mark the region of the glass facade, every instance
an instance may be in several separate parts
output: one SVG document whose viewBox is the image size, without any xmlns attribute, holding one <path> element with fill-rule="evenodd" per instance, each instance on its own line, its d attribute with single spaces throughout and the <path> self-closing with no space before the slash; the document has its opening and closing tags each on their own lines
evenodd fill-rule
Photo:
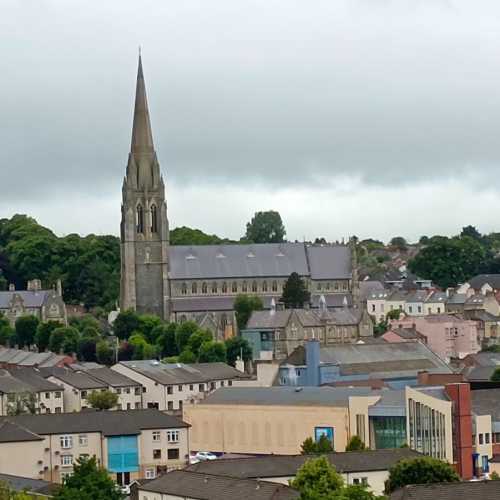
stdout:
<svg viewBox="0 0 500 500">
<path fill-rule="evenodd" d="M 369 420 L 371 429 L 373 433 L 375 441 L 375 449 L 381 449 L 398 448 L 406 444 L 406 418 L 403 416 L 371 416 Z"/>
</svg>

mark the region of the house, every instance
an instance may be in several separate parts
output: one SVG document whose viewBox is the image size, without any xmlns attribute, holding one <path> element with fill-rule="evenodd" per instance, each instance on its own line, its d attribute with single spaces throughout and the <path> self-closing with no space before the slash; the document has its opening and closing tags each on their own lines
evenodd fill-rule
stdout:
<svg viewBox="0 0 500 500">
<path fill-rule="evenodd" d="M 407 294 L 404 307 L 404 311 L 406 315 L 411 316 L 422 316 L 426 314 L 424 305 L 427 298 L 429 294 L 426 290 L 414 290 Z"/>
<path fill-rule="evenodd" d="M 22 290 L 16 291 L 15 286 L 10 283 L 8 291 L 0 291 L 0 314 L 5 315 L 13 327 L 16 320 L 19 316 L 29 315 L 34 315 L 41 321 L 58 321 L 63 324 L 67 324 L 67 318 L 66 307 L 62 297 L 62 289 L 60 281 L 58 280 L 57 289 L 43 290 L 40 279 L 34 279 L 28 282 L 26 290 Z"/>
<path fill-rule="evenodd" d="M 426 314 L 439 314 L 444 313 L 446 308 L 446 304 L 448 300 L 448 296 L 445 292 L 434 290 L 429 294 L 425 300 L 424 305 L 424 310 Z"/>
<path fill-rule="evenodd" d="M 16 492 L 25 492 L 37 499 L 50 498 L 58 491 L 58 485 L 46 481 L 6 474 L 0 474 L 0 482 L 8 485 L 10 489 Z"/>
<path fill-rule="evenodd" d="M 412 322 L 412 326 L 404 327 L 397 322 L 393 322 L 396 326 L 391 326 L 387 332 L 382 335 L 382 339 L 387 342 L 392 343 L 398 342 L 419 341 L 425 344 L 427 343 L 427 337 L 418 331 Z"/>
<path fill-rule="evenodd" d="M 186 364 L 180 363 L 168 364 L 153 360 L 141 360 L 137 361 L 122 361 L 114 365 L 111 369 L 126 376 L 143 386 L 142 401 L 143 407 L 159 409 L 163 411 L 174 411 L 181 412 L 186 403 L 191 403 L 201 400 L 208 394 L 218 388 L 235 385 L 240 381 L 244 381 L 248 379 L 247 375 L 224 363 L 208 363 Z"/>
<path fill-rule="evenodd" d="M 214 475 L 183 470 L 170 471 L 155 480 L 134 486 L 133 500 L 193 500 L 197 499 L 214 500 L 252 499 L 259 500 L 285 500 L 298 499 L 300 495 L 297 491 L 288 486 L 255 479 L 241 479 L 225 476 Z"/>
<path fill-rule="evenodd" d="M 246 327 L 242 332 L 242 337 L 246 339 L 252 348 L 254 360 L 283 359 L 292 353 L 295 348 L 302 345 L 309 339 L 318 339 L 322 345 L 329 345 L 341 343 L 353 343 L 373 336 L 373 323 L 365 309 L 346 307 L 330 310 L 326 306 L 326 300 L 323 296 L 322 302 L 324 306 L 319 309 L 297 309 L 277 310 L 273 308 L 269 311 L 254 311 L 249 319 Z"/>
<path fill-rule="evenodd" d="M 390 495 L 390 500 L 455 500 L 459 499 L 476 500 L 498 500 L 500 497 L 500 481 L 481 481 L 477 482 L 439 483 L 432 484 L 412 485 L 406 486 L 394 492 Z"/>
<path fill-rule="evenodd" d="M 418 371 L 427 371 L 431 373 L 452 373 L 451 368 L 437 355 L 421 342 L 412 341 L 401 343 L 345 344 L 334 346 L 321 347 L 318 341 L 307 341 L 305 347 L 299 347 L 285 360 L 280 364 L 278 378 L 280 385 L 297 386 L 318 386 L 329 382 L 365 380 L 373 378 L 384 380 L 391 388 L 402 388 L 407 385 L 416 385 Z"/>
<path fill-rule="evenodd" d="M 34 370 L 27 368 L 23 369 L 12 369 L 9 371 L 4 369 L 0 369 L 0 416 L 7 415 L 10 411 L 14 411 L 19 405 L 27 411 L 26 405 L 32 403 L 37 413 L 62 413 L 64 410 L 63 394 L 61 388 L 57 385 L 45 379 L 38 373 Z M 33 398 L 32 402 L 26 401 L 27 396 L 31 394 Z"/>
<path fill-rule="evenodd" d="M 239 458 L 223 458 L 213 461 L 204 461 L 188 466 L 186 470 L 199 473 L 232 477 L 240 479 L 258 479 L 282 484 L 286 484 L 295 477 L 297 470 L 311 457 L 306 455 L 268 455 L 264 456 Z M 346 484 L 368 484 L 369 488 L 377 495 L 382 495 L 384 491 L 384 484 L 388 477 L 388 470 L 400 460 L 418 457 L 422 455 L 408 448 L 370 450 L 347 452 L 329 453 L 325 455 L 331 464 L 343 478 Z"/>
<path fill-rule="evenodd" d="M 460 361 L 459 369 L 467 381 L 473 383 L 490 384 L 491 377 L 497 368 L 500 367 L 500 353 L 494 352 L 478 352 L 467 356 Z"/>
<path fill-rule="evenodd" d="M 43 352 L 41 353 L 13 348 L 0 347 L 0 368 L 25 367 L 33 367 L 44 368 L 57 366 L 58 367 L 68 366 L 75 362 L 75 360 L 72 356 L 66 355 L 60 355 L 50 352 Z"/>
<path fill-rule="evenodd" d="M 0 473 L 21 475 L 26 477 L 59 483 L 67 476 L 72 474 L 74 461 L 80 456 L 95 456 L 98 461 L 120 485 L 127 484 L 136 479 L 146 478 L 151 479 L 170 468 L 177 468 L 185 465 L 189 453 L 188 424 L 177 418 L 153 409 L 146 410 L 92 411 L 43 415 L 24 415 L 0 418 Z"/>
</svg>

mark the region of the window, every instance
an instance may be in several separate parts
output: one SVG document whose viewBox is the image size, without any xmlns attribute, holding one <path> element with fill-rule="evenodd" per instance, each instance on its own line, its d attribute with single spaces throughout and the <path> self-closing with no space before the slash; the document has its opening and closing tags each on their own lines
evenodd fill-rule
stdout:
<svg viewBox="0 0 500 500">
<path fill-rule="evenodd" d="M 372 312 L 375 312 L 376 308 L 375 304 L 372 304 Z"/>
<path fill-rule="evenodd" d="M 243 281 L 242 286 L 242 292 L 247 292 L 247 282 L 245 281 Z"/>
<path fill-rule="evenodd" d="M 177 448 L 171 448 L 167 450 L 167 458 L 172 460 L 173 459 L 179 459 L 179 449 Z"/>
<path fill-rule="evenodd" d="M 232 285 L 232 291 L 233 293 L 237 293 L 238 289 L 237 282 L 233 282 Z"/>
<path fill-rule="evenodd" d="M 200 392 L 204 391 L 204 388 L 205 390 L 204 384 L 199 384 L 199 390 Z"/>
<path fill-rule="evenodd" d="M 175 443 L 179 442 L 179 431 L 177 430 L 171 430 L 167 431 L 167 441 L 170 443 Z"/>
<path fill-rule="evenodd" d="M 485 433 L 485 444 L 489 444 L 490 442 L 490 435 L 489 433 Z"/>
<path fill-rule="evenodd" d="M 167 394 L 171 394 L 169 395 L 173 394 L 173 387 L 171 386 L 167 386 Z"/>
<path fill-rule="evenodd" d="M 156 472 L 154 468 L 146 468 L 145 471 L 145 478 L 148 479 L 154 479 L 156 476 Z"/>
<path fill-rule="evenodd" d="M 358 485 L 368 486 L 368 478 L 366 477 L 363 477 L 359 478 L 354 478 L 353 480 L 353 484 Z"/>
<path fill-rule="evenodd" d="M 183 390 L 183 386 L 182 385 L 178 385 L 178 392 L 182 392 Z"/>
<path fill-rule="evenodd" d="M 229 386 L 232 386 L 232 380 L 229 380 L 228 383 Z"/>
<path fill-rule="evenodd" d="M 412 313 L 413 311 L 413 310 L 412 306 L 409 306 L 408 310 L 409 308 L 409 313 Z"/>
<path fill-rule="evenodd" d="M 140 203 L 137 207 L 136 212 L 136 221 L 137 233 L 143 233 L 144 231 L 144 224 L 143 209 Z"/>
<path fill-rule="evenodd" d="M 441 313 L 441 309 L 439 306 L 437 309 L 437 313 L 440 314 Z"/>
<path fill-rule="evenodd" d="M 50 393 L 48 392 L 45 393 L 45 398 L 48 399 L 50 399 Z"/>
<path fill-rule="evenodd" d="M 61 482 L 64 483 L 65 479 L 71 476 L 72 474 L 71 472 L 67 471 L 61 471 L 60 474 Z"/>
<path fill-rule="evenodd" d="M 87 396 L 87 391 L 83 390 L 81 392 L 81 396 L 82 398 L 86 398 Z"/>
<path fill-rule="evenodd" d="M 127 394 L 130 394 L 130 389 L 128 386 L 125 390 L 126 395 Z"/>
<path fill-rule="evenodd" d="M 211 289 L 212 293 L 216 294 L 218 291 L 218 287 L 216 282 L 213 282 L 212 285 Z"/>
<path fill-rule="evenodd" d="M 322 290 L 322 285 L 319 281 L 317 284 L 317 290 L 320 291 Z"/>
<path fill-rule="evenodd" d="M 272 291 L 275 292 L 276 292 L 278 287 L 277 286 L 277 281 L 273 281 L 272 284 Z"/>
<path fill-rule="evenodd" d="M 172 410 L 174 409 L 173 406 L 173 401 L 168 401 L 167 404 L 167 408 L 168 410 Z"/>
<path fill-rule="evenodd" d="M 134 392 L 135 395 L 140 395 L 141 393 L 141 388 L 139 387 L 135 387 Z"/>
<path fill-rule="evenodd" d="M 252 284 L 252 292 L 256 293 L 258 288 L 257 282 L 255 281 L 253 281 Z"/>
<path fill-rule="evenodd" d="M 228 289 L 227 288 L 227 284 L 225 281 L 222 285 L 222 293 L 226 294 Z"/>
<path fill-rule="evenodd" d="M 116 391 L 117 394 L 121 394 L 121 388 L 117 388 Z"/>
<path fill-rule="evenodd" d="M 135 405 L 135 409 L 140 409 L 140 403 L 136 402 Z"/>
<path fill-rule="evenodd" d="M 55 413 L 62 413 L 62 408 L 60 407 L 56 407 L 55 409 Z"/>
<path fill-rule="evenodd" d="M 221 387 L 224 387 L 225 383 L 225 381 L 221 381 L 220 384 Z"/>
<path fill-rule="evenodd" d="M 81 454 L 79 454 L 79 458 L 82 459 L 87 459 L 89 458 L 89 454 L 85 453 Z"/>
<path fill-rule="evenodd" d="M 191 391 L 195 390 L 194 389 L 194 388 L 193 384 L 190 384 L 189 389 Z"/>
<path fill-rule="evenodd" d="M 126 407 L 127 405 L 127 408 L 125 409 L 130 410 L 131 408 L 131 403 L 127 403 Z"/>
<path fill-rule="evenodd" d="M 182 283 L 181 290 L 182 295 L 186 295 L 187 293 L 187 285 L 186 283 Z"/>
<path fill-rule="evenodd" d="M 69 435 L 63 435 L 61 436 L 60 437 L 60 444 L 61 448 L 66 449 L 72 448 L 73 444 L 73 437 Z"/>
<path fill-rule="evenodd" d="M 197 294 L 197 282 L 193 282 L 191 286 L 192 292 L 192 294 Z"/>
<path fill-rule="evenodd" d="M 55 398 L 56 398 L 60 399 L 61 397 L 61 392 L 56 392 L 55 394 Z"/>
<path fill-rule="evenodd" d="M 88 444 L 88 437 L 86 434 L 82 434 L 80 435 L 79 436 L 79 446 L 87 446 Z"/>
<path fill-rule="evenodd" d="M 484 444 L 484 440 L 483 435 L 481 432 L 479 435 L 479 443 L 480 445 Z"/>
<path fill-rule="evenodd" d="M 161 433 L 158 431 L 153 431 L 152 434 L 153 441 L 160 441 L 161 437 Z"/>
<path fill-rule="evenodd" d="M 418 313 L 421 313 L 422 311 L 422 306 L 418 306 Z"/>
<path fill-rule="evenodd" d="M 262 290 L 263 292 L 267 292 L 268 290 L 267 282 L 265 281 L 263 281 L 262 286 Z"/>
<path fill-rule="evenodd" d="M 159 449 L 154 449 L 153 452 L 153 459 L 161 459 L 161 450 Z"/>
<path fill-rule="evenodd" d="M 500 443 L 500 432 L 495 432 L 492 437 L 493 437 L 493 440 L 491 440 L 495 443 Z"/>
<path fill-rule="evenodd" d="M 202 294 L 207 294 L 208 292 L 207 293 L 208 288 L 206 283 L 204 281 L 202 284 Z"/>
<path fill-rule="evenodd" d="M 151 231 L 152 233 L 156 233 L 158 228 L 157 221 L 157 210 L 156 205 L 153 204 L 151 207 Z"/>
<path fill-rule="evenodd" d="M 62 455 L 61 458 L 61 465 L 64 467 L 69 467 L 73 465 L 73 456 L 71 455 Z"/>
</svg>

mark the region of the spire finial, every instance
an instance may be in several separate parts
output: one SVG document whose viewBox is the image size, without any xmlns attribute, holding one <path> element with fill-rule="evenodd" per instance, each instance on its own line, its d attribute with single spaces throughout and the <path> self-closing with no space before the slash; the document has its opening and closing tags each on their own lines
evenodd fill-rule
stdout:
<svg viewBox="0 0 500 500">
<path fill-rule="evenodd" d="M 138 50 L 138 55 L 140 59 L 141 56 L 141 46 L 139 43 Z"/>
</svg>

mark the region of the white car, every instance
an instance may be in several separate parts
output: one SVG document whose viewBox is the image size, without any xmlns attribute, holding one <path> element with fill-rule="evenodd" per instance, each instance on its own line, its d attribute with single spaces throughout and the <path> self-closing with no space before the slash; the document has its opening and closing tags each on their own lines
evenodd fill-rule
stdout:
<svg viewBox="0 0 500 500">
<path fill-rule="evenodd" d="M 200 461 L 212 460 L 216 460 L 217 458 L 218 457 L 214 454 L 210 452 L 205 452 L 201 451 L 197 453 L 196 452 L 195 458 L 199 460 Z"/>
</svg>

